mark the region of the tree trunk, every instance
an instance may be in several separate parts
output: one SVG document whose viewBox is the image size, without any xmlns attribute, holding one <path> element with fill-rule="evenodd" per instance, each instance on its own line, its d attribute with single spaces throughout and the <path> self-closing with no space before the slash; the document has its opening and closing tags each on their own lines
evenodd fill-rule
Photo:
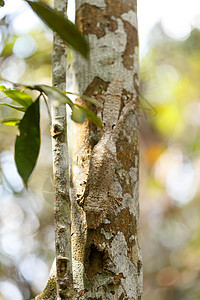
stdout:
<svg viewBox="0 0 200 300">
<path fill-rule="evenodd" d="M 68 154 L 67 131 L 67 121 L 66 106 L 65 104 L 54 107 L 53 103 L 51 108 L 52 116 L 52 127 L 51 129 L 52 139 L 54 190 L 55 194 L 54 209 L 55 237 L 56 258 L 51 269 L 49 279 L 45 288 L 41 295 L 37 296 L 35 299 L 41 300 L 68 299 L 72 299 L 74 293 L 73 286 L 72 267 L 71 244 L 71 206 L 69 192 L 69 161 Z M 53 86 L 63 91 L 66 91 L 66 81 L 67 59 L 67 49 L 66 45 L 60 37 L 54 31 L 52 62 L 52 80 Z M 54 0 L 54 8 L 66 17 L 67 17 L 67 0 Z"/>
<path fill-rule="evenodd" d="M 44 291 L 37 299 L 121 299 L 142 299 L 142 260 L 138 237 L 139 212 L 138 203 L 138 189 L 139 157 L 138 134 L 139 128 L 138 117 L 139 113 L 138 96 L 139 85 L 138 72 L 138 49 L 136 0 L 76 0 L 76 22 L 78 27 L 88 38 L 91 50 L 88 61 L 76 53 L 74 65 L 75 92 L 95 98 L 99 103 L 97 108 L 80 98 L 75 101 L 94 110 L 102 120 L 104 126 L 101 130 L 87 120 L 84 124 L 74 124 L 73 133 L 72 165 L 71 176 L 71 234 L 70 230 L 70 207 L 66 176 L 68 172 L 66 142 L 66 122 L 65 107 L 53 110 L 53 125 L 52 130 L 54 154 L 54 181 L 56 185 L 55 219 L 56 223 L 56 254 L 57 266 L 52 274 Z M 54 73 L 53 78 L 54 86 L 65 89 L 65 74 L 66 66 L 61 63 L 65 61 L 65 48 L 60 39 L 55 36 L 55 45 L 53 57 L 53 65 Z M 72 272 L 70 257 L 72 246 Z M 64 2 L 60 0 L 59 5 L 63 6 Z"/>
<path fill-rule="evenodd" d="M 138 236 L 139 213 L 138 206 L 138 170 L 139 166 L 138 147 L 138 90 L 139 86 L 138 71 L 138 49 L 136 0 L 76 0 L 76 23 L 79 28 L 88 38 L 91 50 L 89 60 L 84 59 L 76 53 L 74 66 L 75 86 L 75 92 L 92 97 L 99 101 L 99 105 L 96 109 L 81 99 L 77 99 L 77 103 L 86 105 L 93 109 L 102 120 L 104 126 L 102 131 L 88 121 L 83 124 L 74 124 L 73 135 L 71 196 L 72 200 L 72 250 L 74 287 L 76 292 L 75 299 L 142 299 L 142 262 Z"/>
<path fill-rule="evenodd" d="M 56 259 L 56 277 L 57 299 L 72 299 L 73 293 L 72 263 L 71 254 L 71 206 L 69 192 L 69 166 L 67 139 L 67 122 L 66 105 L 61 105 L 57 107 L 52 106 L 52 139 L 53 161 L 54 184 L 55 196 L 54 214 L 55 218 L 55 237 Z M 53 86 L 58 88 L 61 90 L 66 91 L 66 81 L 67 59 L 67 47 L 57 33 L 54 33 L 53 51 L 52 60 L 52 72 Z M 56 9 L 67 17 L 67 0 L 56 0 L 54 4 L 55 9 Z"/>
</svg>

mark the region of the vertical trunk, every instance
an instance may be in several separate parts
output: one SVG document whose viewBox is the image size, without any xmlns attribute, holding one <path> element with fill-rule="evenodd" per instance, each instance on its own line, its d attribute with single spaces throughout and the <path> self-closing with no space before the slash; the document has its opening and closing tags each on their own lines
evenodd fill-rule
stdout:
<svg viewBox="0 0 200 300">
<path fill-rule="evenodd" d="M 69 178 L 68 157 L 67 140 L 66 105 L 61 105 L 58 107 L 52 107 L 52 137 L 53 159 L 54 186 L 55 190 L 55 235 L 56 259 L 57 299 L 72 299 L 73 288 L 72 273 L 71 250 L 71 207 L 69 195 Z M 66 46 L 60 37 L 54 32 L 52 65 L 53 85 L 61 90 L 65 91 L 66 89 L 67 50 Z M 62 13 L 67 17 L 66 10 L 67 12 L 67 0 L 56 0 L 54 5 L 56 9 Z"/>
<path fill-rule="evenodd" d="M 69 164 L 67 138 L 67 122 L 66 105 L 61 105 L 56 108 L 53 104 L 51 108 L 52 116 L 52 126 L 51 130 L 52 138 L 53 165 L 54 185 L 55 198 L 54 205 L 55 239 L 56 257 L 52 267 L 47 284 L 43 292 L 39 295 L 34 298 L 40 300 L 72 299 L 74 294 L 73 285 L 72 266 L 71 243 L 71 206 L 69 192 Z M 66 91 L 67 50 L 66 43 L 54 32 L 53 42 L 52 65 L 52 76 L 53 86 L 63 91 Z M 54 7 L 57 10 L 67 17 L 67 0 L 55 0 Z"/>
<path fill-rule="evenodd" d="M 138 224 L 139 220 L 138 201 L 138 90 L 139 83 L 138 74 L 138 50 L 136 0 L 76 0 L 76 22 L 79 28 L 88 38 L 90 45 L 90 56 L 88 62 L 76 54 L 74 66 L 75 86 L 76 92 L 95 98 L 100 102 L 99 108 L 93 108 L 102 119 L 104 126 L 103 130 L 98 129 L 88 121 L 81 125 L 74 125 L 73 151 L 72 158 L 73 199 L 72 212 L 72 247 L 74 283 L 77 293 L 74 299 L 142 299 L 142 269 L 141 254 L 138 239 Z M 83 103 L 83 99 L 78 99 L 78 103 Z"/>
</svg>

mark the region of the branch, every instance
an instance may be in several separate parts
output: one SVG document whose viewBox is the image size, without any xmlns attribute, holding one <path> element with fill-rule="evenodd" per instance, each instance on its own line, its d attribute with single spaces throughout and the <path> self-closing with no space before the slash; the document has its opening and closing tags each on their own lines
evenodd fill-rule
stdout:
<svg viewBox="0 0 200 300">
<path fill-rule="evenodd" d="M 61 105 L 57 107 L 52 107 L 52 134 L 53 166 L 54 178 L 55 200 L 54 210 L 55 230 L 56 263 L 57 291 L 57 299 L 72 299 L 73 293 L 72 265 L 71 250 L 71 207 L 69 193 L 69 180 L 67 134 L 67 124 L 66 105 Z M 65 44 L 58 34 L 54 33 L 52 64 L 53 86 L 65 91 L 66 87 L 67 54 L 67 49 Z M 66 16 L 67 6 L 67 0 L 55 0 L 55 8 L 64 15 Z"/>
</svg>

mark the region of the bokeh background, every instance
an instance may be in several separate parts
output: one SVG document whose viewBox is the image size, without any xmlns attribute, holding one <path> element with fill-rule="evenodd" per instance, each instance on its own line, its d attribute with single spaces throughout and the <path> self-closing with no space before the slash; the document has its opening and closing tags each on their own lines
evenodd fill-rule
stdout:
<svg viewBox="0 0 200 300">
<path fill-rule="evenodd" d="M 138 0 L 140 52 L 141 106 L 140 158 L 141 168 L 140 180 L 141 236 L 144 264 L 144 300 L 200 300 L 200 220 L 199 216 L 200 204 L 200 101 L 200 0 Z M 44 288 L 54 256 L 53 197 L 51 186 L 52 167 L 51 146 L 49 127 L 50 120 L 45 105 L 42 104 L 42 142 L 40 156 L 34 173 L 31 179 L 28 193 L 24 188 L 15 168 L 13 150 L 17 128 L 0 124 L 0 300 L 14 300 L 30 299 Z M 3 79 L 14 82 L 51 84 L 51 66 L 52 34 L 22 0 L 7 0 L 5 5 L 0 10 L 0 83 L 12 88 L 12 84 L 4 81 Z M 0 106 L 0 120 L 18 115 L 16 111 Z M 69 16 L 73 21 L 73 0 L 69 0 Z"/>
</svg>

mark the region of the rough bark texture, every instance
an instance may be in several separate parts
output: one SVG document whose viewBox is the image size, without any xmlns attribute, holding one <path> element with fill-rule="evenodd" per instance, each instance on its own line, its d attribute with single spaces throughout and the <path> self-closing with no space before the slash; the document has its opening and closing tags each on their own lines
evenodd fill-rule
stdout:
<svg viewBox="0 0 200 300">
<path fill-rule="evenodd" d="M 137 29 L 136 0 L 76 0 L 76 22 L 81 31 L 87 36 L 90 44 L 90 56 L 88 61 L 76 54 L 74 66 L 75 84 L 75 92 L 96 98 L 100 103 L 99 107 L 95 109 L 89 104 L 103 121 L 104 126 L 103 130 L 98 129 L 88 121 L 81 125 L 74 125 L 72 164 L 72 249 L 74 285 L 76 292 L 74 299 L 142 299 L 142 262 L 138 236 L 139 211 L 138 206 L 138 106 L 138 48 Z M 83 100 L 77 99 L 79 103 L 83 104 Z"/>
<path fill-rule="evenodd" d="M 57 107 L 52 107 L 52 127 L 51 134 L 52 132 L 53 167 L 54 178 L 55 200 L 55 235 L 56 259 L 57 299 L 72 299 L 73 293 L 72 265 L 71 256 L 71 206 L 69 194 L 69 176 L 68 157 L 67 138 L 66 105 L 61 105 Z M 53 51 L 52 60 L 52 66 L 53 86 L 65 91 L 66 89 L 67 51 L 66 46 L 56 33 L 54 33 Z M 63 13 L 67 17 L 66 10 L 67 12 L 67 0 L 55 0 L 54 8 Z"/>
</svg>

